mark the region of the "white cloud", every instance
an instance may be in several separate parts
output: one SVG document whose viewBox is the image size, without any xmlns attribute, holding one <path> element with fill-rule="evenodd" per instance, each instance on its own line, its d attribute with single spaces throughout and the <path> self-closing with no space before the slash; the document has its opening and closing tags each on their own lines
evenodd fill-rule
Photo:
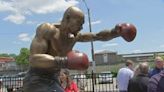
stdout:
<svg viewBox="0 0 164 92">
<path fill-rule="evenodd" d="M 36 14 L 34 13 L 39 14 L 44 14 L 57 12 L 62 11 L 64 11 L 67 7 L 78 4 L 78 1 L 74 0 L 67 1 L 67 2 L 64 0 L 38 0 L 40 1 L 36 0 L 5 0 L 7 1 L 3 0 L 5 1 L 0 1 L 0 12 L 7 12 L 5 13 L 10 14 L 3 20 L 7 20 L 17 24 L 21 24 L 21 23 L 25 22 L 26 17 L 27 15 Z"/>
<path fill-rule="evenodd" d="M 18 35 L 19 40 L 24 41 L 24 42 L 31 41 L 31 38 L 28 33 L 22 33 Z"/>
<path fill-rule="evenodd" d="M 26 24 L 37 24 L 39 22 L 35 21 L 26 21 Z"/>
<path fill-rule="evenodd" d="M 92 25 L 99 24 L 102 22 L 99 20 L 91 22 Z"/>
<path fill-rule="evenodd" d="M 12 22 L 16 24 L 22 24 L 24 22 L 25 18 L 24 16 L 18 14 L 16 15 L 10 15 L 3 19 L 11 22 Z"/>
<path fill-rule="evenodd" d="M 12 8 L 12 4 L 8 2 L 2 1 L 0 1 L 0 12 L 10 11 L 11 12 L 16 12 L 16 10 L 13 6 Z"/>
<path fill-rule="evenodd" d="M 118 46 L 118 43 L 109 43 L 107 44 L 103 44 L 102 47 L 104 48 L 109 47 Z"/>
<path fill-rule="evenodd" d="M 49 1 L 45 0 L 42 0 L 43 3 L 39 3 L 37 7 L 34 7 L 30 8 L 32 12 L 42 14 L 51 13 L 55 11 L 55 12 L 58 11 L 62 11 L 66 9 L 68 7 L 72 5 L 75 5 L 79 3 L 75 0 L 72 0 L 67 2 L 64 0 L 53 0 Z"/>
<path fill-rule="evenodd" d="M 92 26 L 98 24 L 102 23 L 101 22 L 101 20 L 96 20 L 98 21 L 92 21 L 91 24 Z M 89 24 L 89 22 L 87 22 L 85 26 L 88 26 Z M 86 16 L 87 16 L 87 15 L 86 14 Z"/>
<path fill-rule="evenodd" d="M 159 46 L 161 47 L 159 48 L 164 48 L 164 44 Z"/>
<path fill-rule="evenodd" d="M 133 50 L 132 53 L 140 53 L 142 51 L 139 49 L 135 50 Z"/>
<path fill-rule="evenodd" d="M 11 43 L 15 44 L 20 45 L 21 43 L 22 42 L 14 41 Z"/>
</svg>

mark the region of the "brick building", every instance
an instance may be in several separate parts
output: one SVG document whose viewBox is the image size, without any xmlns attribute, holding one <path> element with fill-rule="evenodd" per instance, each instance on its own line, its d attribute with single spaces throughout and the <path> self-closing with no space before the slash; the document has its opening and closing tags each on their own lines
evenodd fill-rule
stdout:
<svg viewBox="0 0 164 92">
<path fill-rule="evenodd" d="M 0 57 L 0 71 L 2 71 L 12 69 L 16 67 L 15 59 L 11 57 Z"/>
<path fill-rule="evenodd" d="M 105 50 L 105 51 L 100 52 L 96 53 L 95 53 L 94 57 L 95 55 L 95 59 L 96 65 L 103 65 L 117 63 L 115 62 L 119 59 L 118 58 L 117 52 L 113 52 Z"/>
<path fill-rule="evenodd" d="M 95 58 L 95 61 L 96 65 L 108 65 L 116 63 L 120 61 L 127 61 L 125 60 L 130 59 L 134 61 L 135 62 L 150 61 L 154 60 L 154 57 L 158 55 L 163 56 L 164 56 L 164 52 L 151 52 L 139 53 L 125 54 L 117 54 L 117 52 L 113 52 L 106 50 L 104 51 L 102 51 L 94 54 Z"/>
</svg>

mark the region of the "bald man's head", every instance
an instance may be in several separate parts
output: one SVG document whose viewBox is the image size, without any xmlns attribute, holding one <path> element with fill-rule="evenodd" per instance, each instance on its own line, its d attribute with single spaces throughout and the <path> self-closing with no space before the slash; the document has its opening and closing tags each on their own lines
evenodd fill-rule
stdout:
<svg viewBox="0 0 164 92">
<path fill-rule="evenodd" d="M 139 67 L 139 73 L 144 74 L 148 74 L 149 66 L 147 62 L 142 62 L 144 63 L 140 63 L 138 69 Z"/>
<path fill-rule="evenodd" d="M 82 20 L 84 20 L 84 15 L 82 11 L 78 8 L 73 6 L 69 7 L 65 12 L 63 18 L 63 20 L 69 20 L 71 18 L 78 18 Z"/>
</svg>

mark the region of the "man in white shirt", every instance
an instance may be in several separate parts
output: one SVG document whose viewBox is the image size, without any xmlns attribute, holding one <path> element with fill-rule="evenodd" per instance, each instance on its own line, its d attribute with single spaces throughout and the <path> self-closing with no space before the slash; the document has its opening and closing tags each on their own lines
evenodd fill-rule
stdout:
<svg viewBox="0 0 164 92">
<path fill-rule="evenodd" d="M 133 61 L 129 60 L 127 60 L 126 63 L 126 67 L 120 69 L 117 75 L 117 83 L 119 90 L 119 92 L 127 92 L 128 85 L 129 81 L 133 76 L 134 75 L 133 68 Z"/>
</svg>

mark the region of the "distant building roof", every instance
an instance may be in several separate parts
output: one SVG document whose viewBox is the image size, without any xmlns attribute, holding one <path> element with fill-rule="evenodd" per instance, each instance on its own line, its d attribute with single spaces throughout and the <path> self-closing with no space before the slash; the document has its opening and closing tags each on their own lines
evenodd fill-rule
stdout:
<svg viewBox="0 0 164 92">
<path fill-rule="evenodd" d="M 0 62 L 14 62 L 16 60 L 12 57 L 0 57 Z"/>
<path fill-rule="evenodd" d="M 153 56 L 155 54 L 132 54 L 130 55 L 123 55 L 123 57 L 142 57 L 149 56 Z"/>
<path fill-rule="evenodd" d="M 132 55 L 145 54 L 155 54 L 155 53 L 159 55 L 164 55 L 164 51 L 159 51 L 161 52 L 146 52 L 140 53 L 136 53 L 124 54 L 119 54 L 122 55 Z"/>
<path fill-rule="evenodd" d="M 118 53 L 116 52 L 105 50 L 101 50 L 103 51 L 99 51 L 95 53 L 95 55 L 98 54 L 103 54 L 114 53 Z"/>
<path fill-rule="evenodd" d="M 164 55 L 164 54 L 163 50 L 162 52 L 152 52 L 139 53 L 126 54 L 119 54 L 122 55 L 124 57 L 141 57 L 150 56 L 154 56 L 155 53 L 158 55 Z"/>
</svg>

